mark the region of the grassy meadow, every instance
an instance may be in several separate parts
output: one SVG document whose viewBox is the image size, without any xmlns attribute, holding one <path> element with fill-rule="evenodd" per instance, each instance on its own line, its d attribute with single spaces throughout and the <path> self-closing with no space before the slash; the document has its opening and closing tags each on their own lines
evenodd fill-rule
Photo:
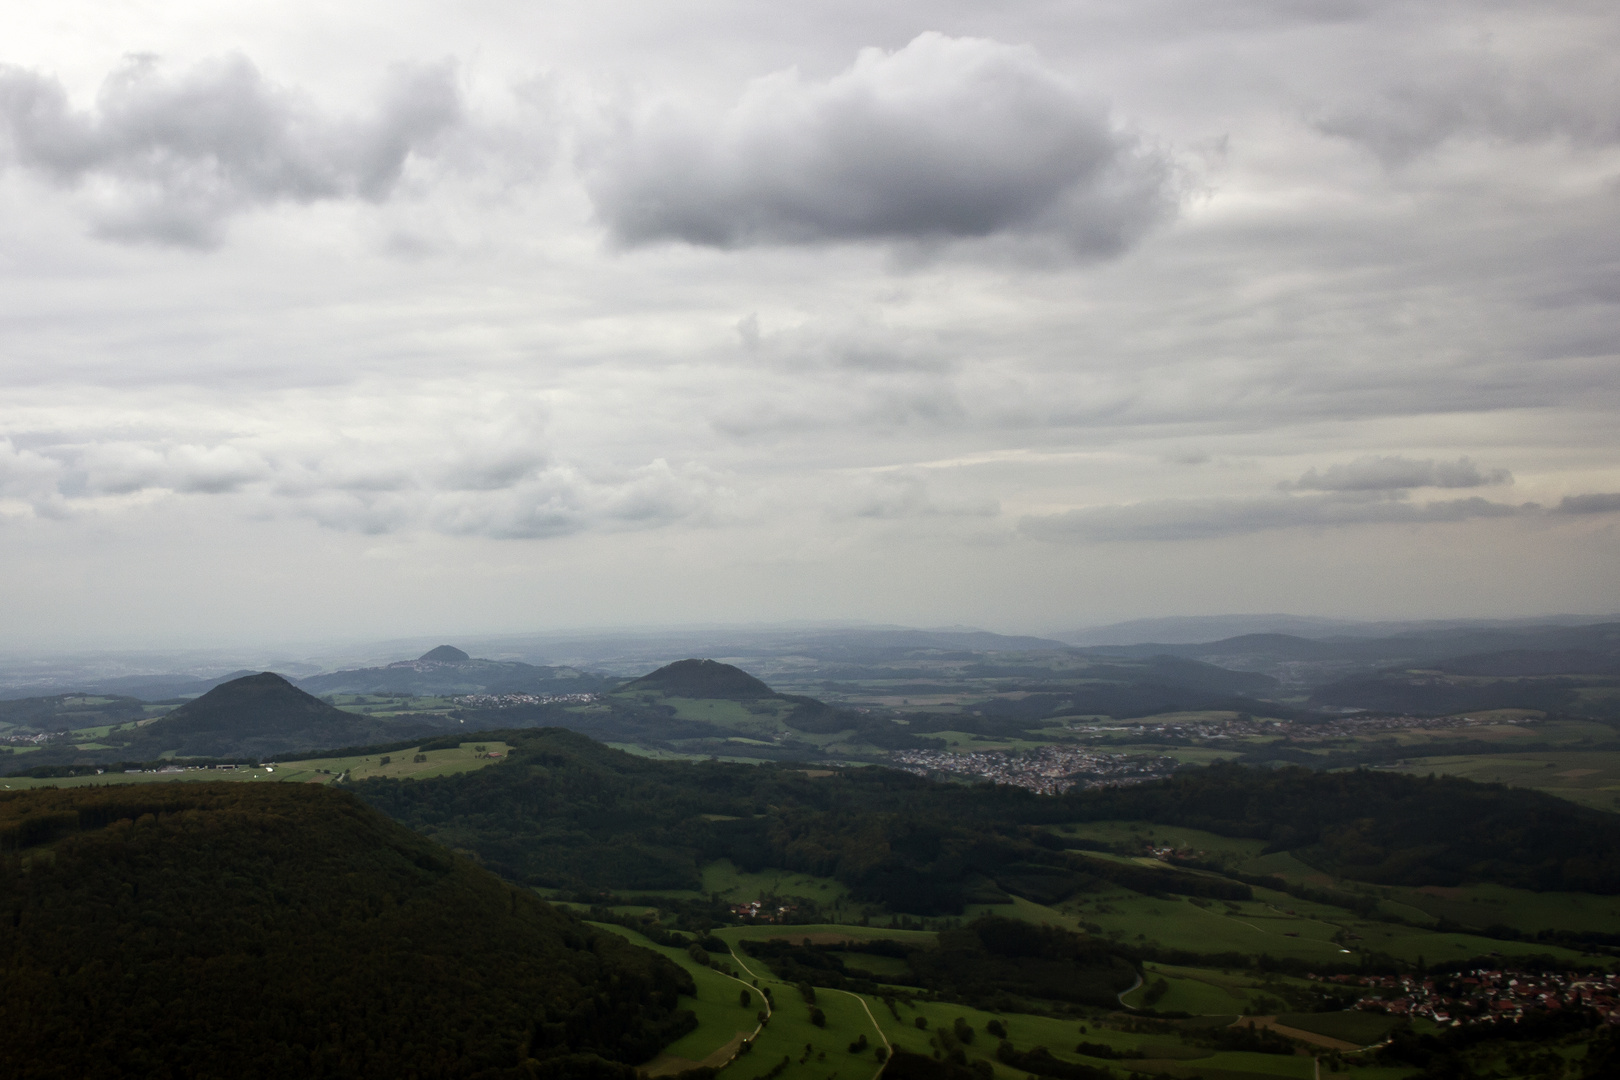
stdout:
<svg viewBox="0 0 1620 1080">
<path fill-rule="evenodd" d="M 413 747 L 383 755 L 320 758 L 276 763 L 272 765 L 226 769 L 199 768 L 173 772 L 150 772 L 128 773 L 113 771 L 88 776 L 43 778 L 9 777 L 0 780 L 0 786 L 9 791 L 45 787 L 77 787 L 114 784 L 180 781 L 222 781 L 241 782 L 265 780 L 283 782 L 330 783 L 347 773 L 352 780 L 382 777 L 405 778 L 425 778 L 475 770 L 504 759 L 512 747 L 500 741 L 469 741 L 456 748 L 422 751 Z M 419 754 L 424 760 L 414 760 Z"/>
</svg>

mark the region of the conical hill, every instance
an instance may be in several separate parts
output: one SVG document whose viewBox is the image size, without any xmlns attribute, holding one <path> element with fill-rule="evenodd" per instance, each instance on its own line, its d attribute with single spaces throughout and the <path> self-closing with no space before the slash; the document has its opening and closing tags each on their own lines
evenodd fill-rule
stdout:
<svg viewBox="0 0 1620 1080">
<path fill-rule="evenodd" d="M 303 691 L 275 673 L 263 672 L 226 682 L 143 728 L 140 742 L 145 748 L 187 756 L 271 756 L 308 749 L 352 746 L 410 737 L 433 729 L 418 722 L 381 721 L 345 712 Z"/>
<path fill-rule="evenodd" d="M 767 684 L 737 667 L 710 659 L 686 659 L 666 665 L 624 686 L 623 690 L 654 690 L 682 697 L 743 700 L 779 696 Z"/>
</svg>

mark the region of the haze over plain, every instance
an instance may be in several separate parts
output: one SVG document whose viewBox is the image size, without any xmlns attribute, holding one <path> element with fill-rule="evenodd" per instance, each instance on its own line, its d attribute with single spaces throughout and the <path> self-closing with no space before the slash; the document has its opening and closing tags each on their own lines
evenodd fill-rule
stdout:
<svg viewBox="0 0 1620 1080">
<path fill-rule="evenodd" d="M 1615 266 L 1620 18 L 1609 4 L 1165 3 L 816 5 L 796 12 L 733 4 L 246 5 L 121 8 L 72 3 L 10 13 L 0 72 L 0 379 L 0 590 L 6 645 L 168 644 L 529 630 L 585 625 L 841 618 L 1033 631 L 1154 615 L 1262 611 L 1383 619 L 1611 612 L 1620 606 Z"/>
</svg>

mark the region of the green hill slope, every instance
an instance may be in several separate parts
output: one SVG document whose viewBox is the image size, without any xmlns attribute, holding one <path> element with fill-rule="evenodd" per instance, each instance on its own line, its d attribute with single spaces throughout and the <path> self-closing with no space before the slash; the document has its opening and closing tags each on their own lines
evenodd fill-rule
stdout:
<svg viewBox="0 0 1620 1080">
<path fill-rule="evenodd" d="M 647 1059 L 691 1023 L 677 1005 L 691 978 L 665 960 L 579 922 L 330 788 L 267 784 L 196 784 L 0 793 L 0 966 L 7 988 L 0 1001 L 0 1075 L 11 1077 L 519 1076 L 631 1080 L 630 1063 Z"/>
</svg>

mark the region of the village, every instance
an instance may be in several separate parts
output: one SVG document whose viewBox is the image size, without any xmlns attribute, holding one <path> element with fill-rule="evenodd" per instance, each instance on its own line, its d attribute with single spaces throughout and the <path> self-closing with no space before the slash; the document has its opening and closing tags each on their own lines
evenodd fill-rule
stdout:
<svg viewBox="0 0 1620 1080">
<path fill-rule="evenodd" d="M 453 704 L 468 708 L 495 709 L 548 704 L 586 704 L 597 700 L 600 695 L 589 693 L 578 693 L 554 695 L 542 695 L 522 693 L 506 693 L 502 694 L 473 694 L 458 696 L 451 699 Z"/>
<path fill-rule="evenodd" d="M 1460 1026 L 1478 1023 L 1516 1022 L 1532 1011 L 1552 1012 L 1578 1006 L 1593 1009 L 1610 1025 L 1620 1025 L 1620 975 L 1581 974 L 1555 971 L 1536 974 L 1494 969 L 1475 969 L 1451 975 L 1413 976 L 1368 976 L 1346 975 L 1323 977 L 1321 981 L 1369 988 L 1375 992 L 1357 1003 L 1356 1008 L 1401 1017 L 1427 1019 L 1443 1026 Z"/>
<path fill-rule="evenodd" d="M 899 751 L 890 758 L 891 767 L 916 774 L 941 778 L 957 778 L 1022 787 L 1040 794 L 1057 794 L 1076 788 L 1102 787 L 1141 782 L 1170 775 L 1179 764 L 1171 757 L 1107 754 L 1056 746 L 1046 746 L 1028 751 L 984 751 L 962 754 L 939 751 Z"/>
</svg>

